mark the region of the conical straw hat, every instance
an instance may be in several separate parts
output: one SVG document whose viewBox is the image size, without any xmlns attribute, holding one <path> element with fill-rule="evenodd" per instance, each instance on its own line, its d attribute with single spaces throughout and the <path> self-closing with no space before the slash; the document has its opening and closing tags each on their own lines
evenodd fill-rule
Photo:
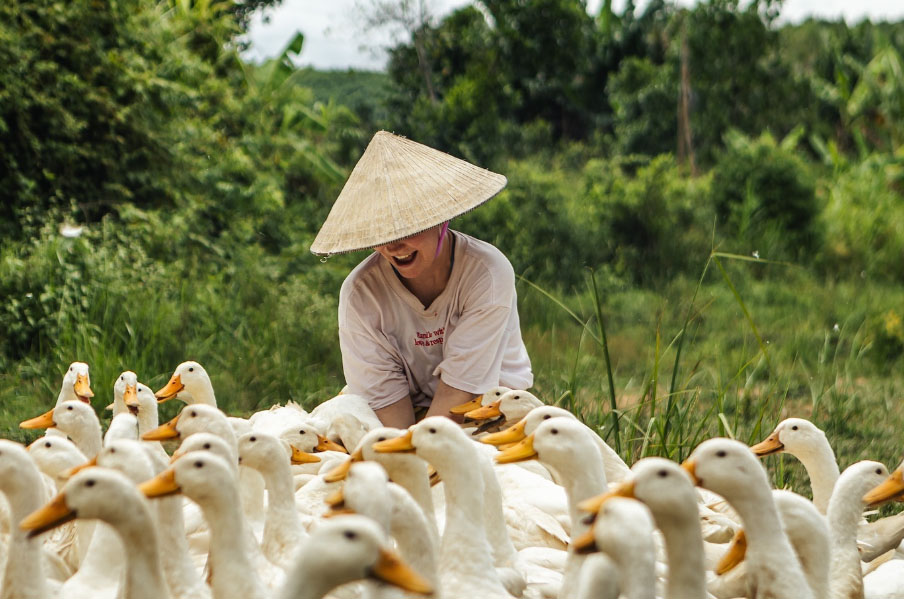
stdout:
<svg viewBox="0 0 904 599">
<path fill-rule="evenodd" d="M 439 151 L 385 131 L 379 131 L 373 138 L 353 170 L 311 247 L 312 252 L 319 255 L 327 255 L 363 249 L 385 244 L 422 232 L 471 210 L 490 199 L 502 190 L 507 182 L 505 177 Z"/>
</svg>

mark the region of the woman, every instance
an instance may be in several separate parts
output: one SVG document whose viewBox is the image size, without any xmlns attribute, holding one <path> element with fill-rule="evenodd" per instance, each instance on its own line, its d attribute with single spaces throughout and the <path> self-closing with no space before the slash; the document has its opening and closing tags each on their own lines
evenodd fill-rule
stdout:
<svg viewBox="0 0 904 599">
<path fill-rule="evenodd" d="M 339 333 L 345 377 L 350 391 L 366 398 L 385 425 L 403 428 L 415 423 L 415 415 L 448 415 L 449 408 L 467 402 L 497 384 L 524 389 L 533 384 L 529 358 L 521 338 L 513 269 L 504 255 L 491 245 L 447 228 L 449 220 L 476 207 L 496 195 L 507 184 L 504 177 L 409 140 L 382 131 L 377 133 L 354 169 L 311 248 L 315 254 L 327 255 L 372 247 L 374 253 L 359 264 L 342 284 L 339 305 Z"/>
</svg>

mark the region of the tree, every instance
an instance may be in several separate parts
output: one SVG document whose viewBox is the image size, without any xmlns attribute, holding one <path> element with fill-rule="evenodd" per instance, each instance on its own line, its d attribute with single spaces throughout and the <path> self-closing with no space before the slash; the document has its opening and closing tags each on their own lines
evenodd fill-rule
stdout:
<svg viewBox="0 0 904 599">
<path fill-rule="evenodd" d="M 359 15 L 363 28 L 368 31 L 375 29 L 388 29 L 397 36 L 400 34 L 409 36 L 416 52 L 418 68 L 429 100 L 435 103 L 438 97 L 434 88 L 432 67 L 428 58 L 428 31 L 433 20 L 429 0 L 360 0 L 357 4 Z"/>
</svg>

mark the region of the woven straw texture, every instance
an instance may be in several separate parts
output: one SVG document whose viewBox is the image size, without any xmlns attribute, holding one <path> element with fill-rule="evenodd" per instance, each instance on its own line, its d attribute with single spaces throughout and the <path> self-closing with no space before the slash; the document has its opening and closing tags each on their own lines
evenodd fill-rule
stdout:
<svg viewBox="0 0 904 599">
<path fill-rule="evenodd" d="M 490 199 L 502 190 L 507 182 L 505 177 L 439 151 L 385 131 L 379 131 L 373 138 L 353 170 L 311 247 L 312 252 L 319 255 L 343 253 L 385 244 L 419 233 L 469 211 Z"/>
</svg>

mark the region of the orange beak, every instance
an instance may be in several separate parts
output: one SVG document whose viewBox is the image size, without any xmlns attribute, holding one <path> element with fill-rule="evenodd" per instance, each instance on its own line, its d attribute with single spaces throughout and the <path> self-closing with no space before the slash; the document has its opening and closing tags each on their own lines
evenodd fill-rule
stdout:
<svg viewBox="0 0 904 599">
<path fill-rule="evenodd" d="M 158 404 L 174 398 L 184 389 L 184 385 L 181 382 L 181 377 L 178 373 L 173 375 L 165 387 L 159 390 L 155 394 L 155 396 L 158 400 Z"/>
<path fill-rule="evenodd" d="M 523 440 L 526 436 L 526 420 L 522 419 L 521 421 L 505 430 L 487 435 L 480 440 L 485 443 L 497 446 L 514 443 Z"/>
<path fill-rule="evenodd" d="M 319 451 L 336 451 L 347 454 L 348 452 L 345 447 L 337 443 L 330 440 L 326 437 L 318 434 L 318 443 L 314 450 Z"/>
<path fill-rule="evenodd" d="M 762 457 L 783 451 L 784 445 L 779 440 L 779 436 L 777 432 L 774 432 L 764 440 L 754 445 L 750 448 L 758 457 Z"/>
<path fill-rule="evenodd" d="M 181 436 L 177 429 L 179 417 L 178 414 L 175 418 L 153 430 L 147 432 L 142 435 L 142 440 L 155 441 L 159 441 L 177 439 Z"/>
<path fill-rule="evenodd" d="M 55 426 L 53 415 L 54 410 L 52 409 L 43 414 L 34 418 L 21 422 L 19 426 L 24 429 L 29 429 L 50 428 Z"/>
<path fill-rule="evenodd" d="M 88 376 L 85 374 L 78 374 L 74 387 L 74 391 L 80 400 L 86 403 L 90 403 L 90 400 L 94 395 L 90 387 L 88 380 Z"/>
<path fill-rule="evenodd" d="M 481 395 L 469 401 L 451 408 L 449 410 L 450 413 L 453 414 L 461 415 L 481 407 L 482 401 L 483 396 Z"/>
<path fill-rule="evenodd" d="M 486 406 L 482 406 L 478 408 L 465 413 L 465 417 L 474 420 L 486 420 L 498 417 L 502 415 L 500 408 L 501 404 L 501 399 Z"/>
</svg>

